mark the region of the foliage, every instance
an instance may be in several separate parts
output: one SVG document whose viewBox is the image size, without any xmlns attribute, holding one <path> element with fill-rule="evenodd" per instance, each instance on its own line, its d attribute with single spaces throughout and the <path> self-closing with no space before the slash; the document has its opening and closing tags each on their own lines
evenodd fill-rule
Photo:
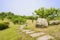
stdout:
<svg viewBox="0 0 60 40">
<path fill-rule="evenodd" d="M 2 19 L 2 20 L 7 17 L 9 17 L 15 14 L 11 13 L 12 12 L 1 12 L 0 15 L 0 19 Z"/>
<path fill-rule="evenodd" d="M 19 16 L 15 16 L 11 19 L 12 21 L 12 22 L 16 24 L 16 23 L 21 24 L 26 22 L 26 19 Z"/>
<path fill-rule="evenodd" d="M 11 23 L 7 22 L 3 22 L 4 24 L 9 25 Z"/>
<path fill-rule="evenodd" d="M 8 28 L 8 25 L 5 23 L 0 23 L 0 30 L 2 30 Z"/>
<path fill-rule="evenodd" d="M 50 9 L 45 8 L 41 8 L 37 10 L 35 10 L 36 15 L 39 15 L 39 17 L 44 18 L 54 19 L 56 17 L 60 16 L 59 13 L 60 13 L 60 9 L 54 8 L 48 8 Z"/>
<path fill-rule="evenodd" d="M 11 12 L 1 12 L 0 15 L 0 19 L 4 20 L 2 19 L 6 18 L 9 19 L 11 21 L 16 24 L 17 22 L 19 24 L 27 22 L 26 21 L 26 20 L 24 16 L 16 15 L 15 15 Z"/>
<path fill-rule="evenodd" d="M 17 24 L 18 25 L 16 25 L 11 22 L 10 22 L 9 26 L 10 27 L 5 30 L 0 31 L 0 40 L 19 40 L 21 36 L 20 35 L 18 31 L 20 30 L 16 30 L 21 26 Z M 2 21 L 0 21 L 0 22 L 4 22 Z M 5 20 L 5 19 L 4 18 L 4 20 Z"/>
<path fill-rule="evenodd" d="M 37 18 L 38 17 L 30 16 L 26 16 L 27 19 L 36 20 Z"/>
</svg>

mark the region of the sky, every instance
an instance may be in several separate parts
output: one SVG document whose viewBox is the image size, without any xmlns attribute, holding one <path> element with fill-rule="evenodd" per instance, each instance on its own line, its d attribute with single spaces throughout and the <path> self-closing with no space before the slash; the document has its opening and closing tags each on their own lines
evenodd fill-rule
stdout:
<svg viewBox="0 0 60 40">
<path fill-rule="evenodd" d="M 42 8 L 40 7 L 50 8 L 51 7 L 60 8 L 60 0 L 0 0 L 0 12 L 10 12 L 8 11 L 15 13 L 13 14 L 22 15 L 32 15 L 32 11 L 33 12 L 37 9 Z"/>
</svg>

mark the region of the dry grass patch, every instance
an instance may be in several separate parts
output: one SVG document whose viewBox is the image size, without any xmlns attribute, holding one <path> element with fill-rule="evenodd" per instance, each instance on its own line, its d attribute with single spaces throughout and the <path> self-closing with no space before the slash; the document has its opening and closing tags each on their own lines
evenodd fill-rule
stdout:
<svg viewBox="0 0 60 40">
<path fill-rule="evenodd" d="M 24 28 L 26 29 L 33 30 L 37 32 L 44 32 L 54 37 L 55 37 L 56 40 L 60 40 L 60 23 L 59 25 L 55 25 L 49 26 L 46 28 L 36 28 L 35 25 L 36 21 L 33 22 L 33 23 L 30 21 L 26 22 L 30 24 L 26 27 Z"/>
</svg>

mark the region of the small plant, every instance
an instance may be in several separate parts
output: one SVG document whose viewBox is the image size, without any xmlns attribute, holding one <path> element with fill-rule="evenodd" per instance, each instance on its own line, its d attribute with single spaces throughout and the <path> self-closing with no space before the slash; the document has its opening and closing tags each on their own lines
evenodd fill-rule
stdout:
<svg viewBox="0 0 60 40">
<path fill-rule="evenodd" d="M 9 22 L 3 22 L 7 25 L 9 25 Z"/>
<path fill-rule="evenodd" d="M 9 28 L 7 24 L 5 23 L 0 23 L 0 30 L 5 30 L 3 29 Z"/>
</svg>

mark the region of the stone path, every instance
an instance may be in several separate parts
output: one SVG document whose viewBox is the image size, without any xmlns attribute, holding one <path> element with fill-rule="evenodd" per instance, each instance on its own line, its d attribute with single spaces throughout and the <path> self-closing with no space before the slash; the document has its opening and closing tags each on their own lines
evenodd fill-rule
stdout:
<svg viewBox="0 0 60 40">
<path fill-rule="evenodd" d="M 35 32 L 36 31 L 30 31 L 26 32 L 26 34 L 31 34 Z"/>
<path fill-rule="evenodd" d="M 36 33 L 30 34 L 31 37 L 36 37 L 44 35 L 46 33 L 40 32 Z"/>
<path fill-rule="evenodd" d="M 53 37 L 49 35 L 45 35 L 41 37 L 36 38 L 38 39 L 36 40 L 46 40 L 53 39 Z"/>
<path fill-rule="evenodd" d="M 36 37 L 36 40 L 46 40 L 53 39 L 55 38 L 43 32 L 37 32 L 29 30 L 23 29 L 24 27 L 24 25 L 21 25 L 20 28 L 21 31 L 26 33 L 28 35 L 32 37 L 32 38 Z"/>
</svg>

